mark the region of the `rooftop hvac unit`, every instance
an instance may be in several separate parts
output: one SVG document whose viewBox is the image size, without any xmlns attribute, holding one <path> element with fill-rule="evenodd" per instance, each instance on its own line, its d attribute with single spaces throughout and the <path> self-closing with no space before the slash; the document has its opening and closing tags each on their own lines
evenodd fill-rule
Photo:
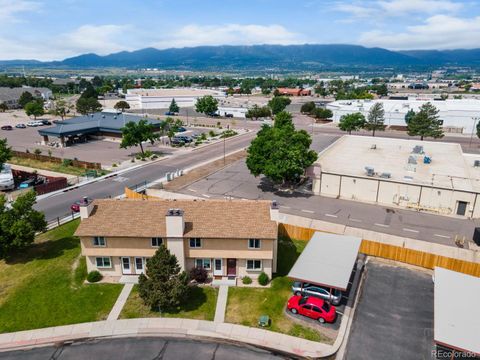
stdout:
<svg viewBox="0 0 480 360">
<path fill-rule="evenodd" d="M 372 144 L 370 149 L 374 150 L 377 149 L 377 145 L 376 144 Z"/>
<path fill-rule="evenodd" d="M 391 178 L 391 173 L 386 172 L 382 172 L 384 173 L 381 173 L 380 177 L 382 178 L 389 179 Z"/>
<path fill-rule="evenodd" d="M 412 156 L 409 156 L 408 160 L 408 164 L 412 164 L 416 165 L 417 164 L 417 160 L 416 157 Z"/>
<path fill-rule="evenodd" d="M 373 177 L 375 175 L 374 168 L 372 167 L 367 166 L 365 167 L 366 175 L 369 176 Z"/>
<path fill-rule="evenodd" d="M 480 160 L 475 160 L 474 163 L 474 167 L 480 167 Z"/>
<path fill-rule="evenodd" d="M 417 145 L 413 148 L 412 153 L 417 154 L 424 154 L 424 150 L 423 146 L 419 145 Z"/>
<path fill-rule="evenodd" d="M 430 156 L 424 156 L 423 163 L 426 164 L 430 164 L 432 160 Z"/>
</svg>

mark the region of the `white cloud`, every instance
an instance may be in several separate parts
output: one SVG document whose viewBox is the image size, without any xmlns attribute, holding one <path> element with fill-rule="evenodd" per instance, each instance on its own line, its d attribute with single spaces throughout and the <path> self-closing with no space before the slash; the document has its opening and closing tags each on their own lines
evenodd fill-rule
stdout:
<svg viewBox="0 0 480 360">
<path fill-rule="evenodd" d="M 470 18 L 462 18 L 445 15 L 436 15 L 426 19 L 425 24 L 407 27 L 406 32 L 395 33 L 376 30 L 363 33 L 358 42 L 363 45 L 370 46 L 377 46 L 395 50 L 408 49 L 443 49 L 474 48 L 480 47 L 480 17 Z"/>
<path fill-rule="evenodd" d="M 41 7 L 40 3 L 34 1 L 22 0 L 0 0 L 0 21 L 5 22 L 13 22 L 18 21 L 17 14 L 22 13 L 36 11 Z"/>
<path fill-rule="evenodd" d="M 204 26 L 192 24 L 182 27 L 176 32 L 165 38 L 154 43 L 153 46 L 160 48 L 181 47 L 186 47 L 204 45 L 242 45 L 265 44 L 292 44 L 304 42 L 300 35 L 291 32 L 282 26 L 278 25 L 241 25 L 237 24 L 215 25 L 210 25 Z"/>
<path fill-rule="evenodd" d="M 72 32 L 62 35 L 57 39 L 56 44 L 60 49 L 67 49 L 73 53 L 92 52 L 102 55 L 108 54 L 116 51 L 127 50 L 129 49 L 122 41 L 122 35 L 128 30 L 129 26 L 127 25 L 101 25 L 97 26 L 91 25 L 83 25 Z"/>
</svg>

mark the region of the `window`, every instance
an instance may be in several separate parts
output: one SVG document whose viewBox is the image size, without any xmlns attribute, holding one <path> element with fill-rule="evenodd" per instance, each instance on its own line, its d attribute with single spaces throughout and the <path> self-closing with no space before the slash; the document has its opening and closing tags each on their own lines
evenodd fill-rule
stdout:
<svg viewBox="0 0 480 360">
<path fill-rule="evenodd" d="M 163 239 L 159 237 L 155 237 L 151 238 L 151 246 L 154 247 L 158 247 L 163 244 Z"/>
<path fill-rule="evenodd" d="M 199 268 L 203 268 L 207 270 L 210 270 L 211 268 L 211 259 L 206 259 L 206 258 L 204 259 L 196 259 L 195 262 L 195 266 Z"/>
<path fill-rule="evenodd" d="M 111 261 L 110 257 L 97 257 L 96 260 L 96 264 L 97 268 L 112 268 Z"/>
<path fill-rule="evenodd" d="M 248 246 L 248 248 L 253 249 L 259 249 L 261 246 L 260 239 L 249 239 Z"/>
<path fill-rule="evenodd" d="M 190 238 L 190 248 L 201 248 L 201 239 L 199 238 Z"/>
<path fill-rule="evenodd" d="M 101 247 L 105 247 L 106 245 L 105 239 L 104 237 L 96 236 L 93 239 L 93 245 L 96 246 Z"/>
<path fill-rule="evenodd" d="M 260 260 L 247 260 L 247 270 L 260 271 L 262 268 L 262 261 Z"/>
</svg>

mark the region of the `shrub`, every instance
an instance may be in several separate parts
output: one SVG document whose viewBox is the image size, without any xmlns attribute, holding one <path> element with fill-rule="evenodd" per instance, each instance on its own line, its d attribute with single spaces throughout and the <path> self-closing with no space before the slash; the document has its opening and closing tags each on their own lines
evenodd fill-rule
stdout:
<svg viewBox="0 0 480 360">
<path fill-rule="evenodd" d="M 64 166 L 69 167 L 67 166 L 72 166 L 73 162 L 71 159 L 63 159 L 62 164 Z"/>
<path fill-rule="evenodd" d="M 155 155 L 151 156 L 152 161 L 153 160 L 158 158 L 158 155 L 154 154 Z"/>
<path fill-rule="evenodd" d="M 25 153 L 26 151 L 26 153 L 30 153 L 29 149 L 26 149 Z"/>
<path fill-rule="evenodd" d="M 266 286 L 268 284 L 269 280 L 269 278 L 267 274 L 263 272 L 259 275 L 258 279 L 258 283 L 263 286 Z"/>
<path fill-rule="evenodd" d="M 206 133 L 202 133 L 200 137 L 201 140 L 206 140 L 207 138 L 207 137 Z"/>
<path fill-rule="evenodd" d="M 34 150 L 34 154 L 37 155 L 41 155 L 42 151 L 42 150 L 37 148 L 35 149 Z"/>
<path fill-rule="evenodd" d="M 150 158 L 153 154 L 153 152 L 149 150 L 145 150 L 143 156 L 143 157 L 148 158 Z"/>
<path fill-rule="evenodd" d="M 210 130 L 209 132 L 209 136 L 212 137 L 216 136 L 216 134 L 214 130 Z"/>
<path fill-rule="evenodd" d="M 94 283 L 100 281 L 103 277 L 101 273 L 97 271 L 91 271 L 87 276 L 87 281 L 91 283 Z"/>
<path fill-rule="evenodd" d="M 242 283 L 246 285 L 248 285 L 252 283 L 252 279 L 248 276 L 244 276 L 242 279 Z"/>
<path fill-rule="evenodd" d="M 113 162 L 112 167 L 117 167 L 118 166 L 115 162 L 114 164 Z"/>
<path fill-rule="evenodd" d="M 198 282 L 199 283 L 204 283 L 207 279 L 208 278 L 208 274 L 206 270 L 202 267 L 195 267 L 191 269 L 190 274 L 190 278 Z"/>
</svg>

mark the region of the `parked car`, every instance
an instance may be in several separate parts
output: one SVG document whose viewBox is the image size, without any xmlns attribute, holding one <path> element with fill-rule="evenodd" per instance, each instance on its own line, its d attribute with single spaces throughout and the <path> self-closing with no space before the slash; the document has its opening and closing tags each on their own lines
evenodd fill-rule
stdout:
<svg viewBox="0 0 480 360">
<path fill-rule="evenodd" d="M 40 121 L 31 121 L 26 124 L 26 125 L 30 127 L 34 127 L 43 126 L 44 124 Z"/>
<path fill-rule="evenodd" d="M 336 310 L 334 306 L 323 300 L 315 297 L 305 297 L 294 295 L 288 301 L 287 306 L 288 310 L 294 314 L 298 314 L 317 320 L 321 323 L 330 322 L 334 322 L 336 315 Z"/>
<path fill-rule="evenodd" d="M 171 140 L 177 140 L 185 143 L 189 143 L 193 142 L 193 138 L 189 136 L 183 135 L 177 135 Z"/>
<path fill-rule="evenodd" d="M 292 286 L 292 292 L 296 295 L 303 295 L 312 296 L 326 300 L 336 306 L 340 304 L 342 297 L 342 292 L 337 289 L 331 289 L 327 287 L 305 283 L 302 284 L 301 282 L 295 281 Z"/>
<path fill-rule="evenodd" d="M 9 125 L 5 125 L 1 127 L 1 130 L 13 130 L 13 127 Z"/>
<path fill-rule="evenodd" d="M 53 124 L 61 124 L 64 122 L 61 120 L 53 120 L 53 122 L 52 120 Z"/>
<path fill-rule="evenodd" d="M 32 177 L 20 183 L 18 187 L 19 189 L 23 189 L 28 188 L 35 185 L 35 178 Z"/>
<path fill-rule="evenodd" d="M 52 123 L 50 121 L 46 120 L 40 120 L 40 121 L 42 124 L 47 126 L 48 125 L 52 125 Z"/>
<path fill-rule="evenodd" d="M 176 116 L 177 114 L 178 113 L 168 111 L 164 113 L 166 114 L 164 115 L 169 116 Z"/>
<path fill-rule="evenodd" d="M 187 130 L 187 129 L 183 127 L 179 127 L 177 130 L 177 132 L 186 132 Z"/>
<path fill-rule="evenodd" d="M 15 187 L 13 175 L 10 166 L 6 164 L 4 164 L 0 171 L 0 190 L 4 191 L 7 190 L 13 190 Z"/>
<path fill-rule="evenodd" d="M 91 200 L 92 199 L 87 198 L 83 198 L 83 199 L 76 201 L 71 205 L 70 209 L 74 212 L 79 212 L 80 210 L 80 206 L 88 204 Z"/>
<path fill-rule="evenodd" d="M 219 117 L 220 115 L 219 114 L 215 112 L 210 112 L 212 113 L 208 113 L 207 115 L 213 117 Z"/>
<path fill-rule="evenodd" d="M 226 113 L 225 116 L 227 118 L 233 118 L 234 117 L 233 114 L 230 113 Z"/>
<path fill-rule="evenodd" d="M 27 128 L 26 127 L 26 125 L 22 123 L 18 124 L 14 127 L 21 129 Z"/>
</svg>

